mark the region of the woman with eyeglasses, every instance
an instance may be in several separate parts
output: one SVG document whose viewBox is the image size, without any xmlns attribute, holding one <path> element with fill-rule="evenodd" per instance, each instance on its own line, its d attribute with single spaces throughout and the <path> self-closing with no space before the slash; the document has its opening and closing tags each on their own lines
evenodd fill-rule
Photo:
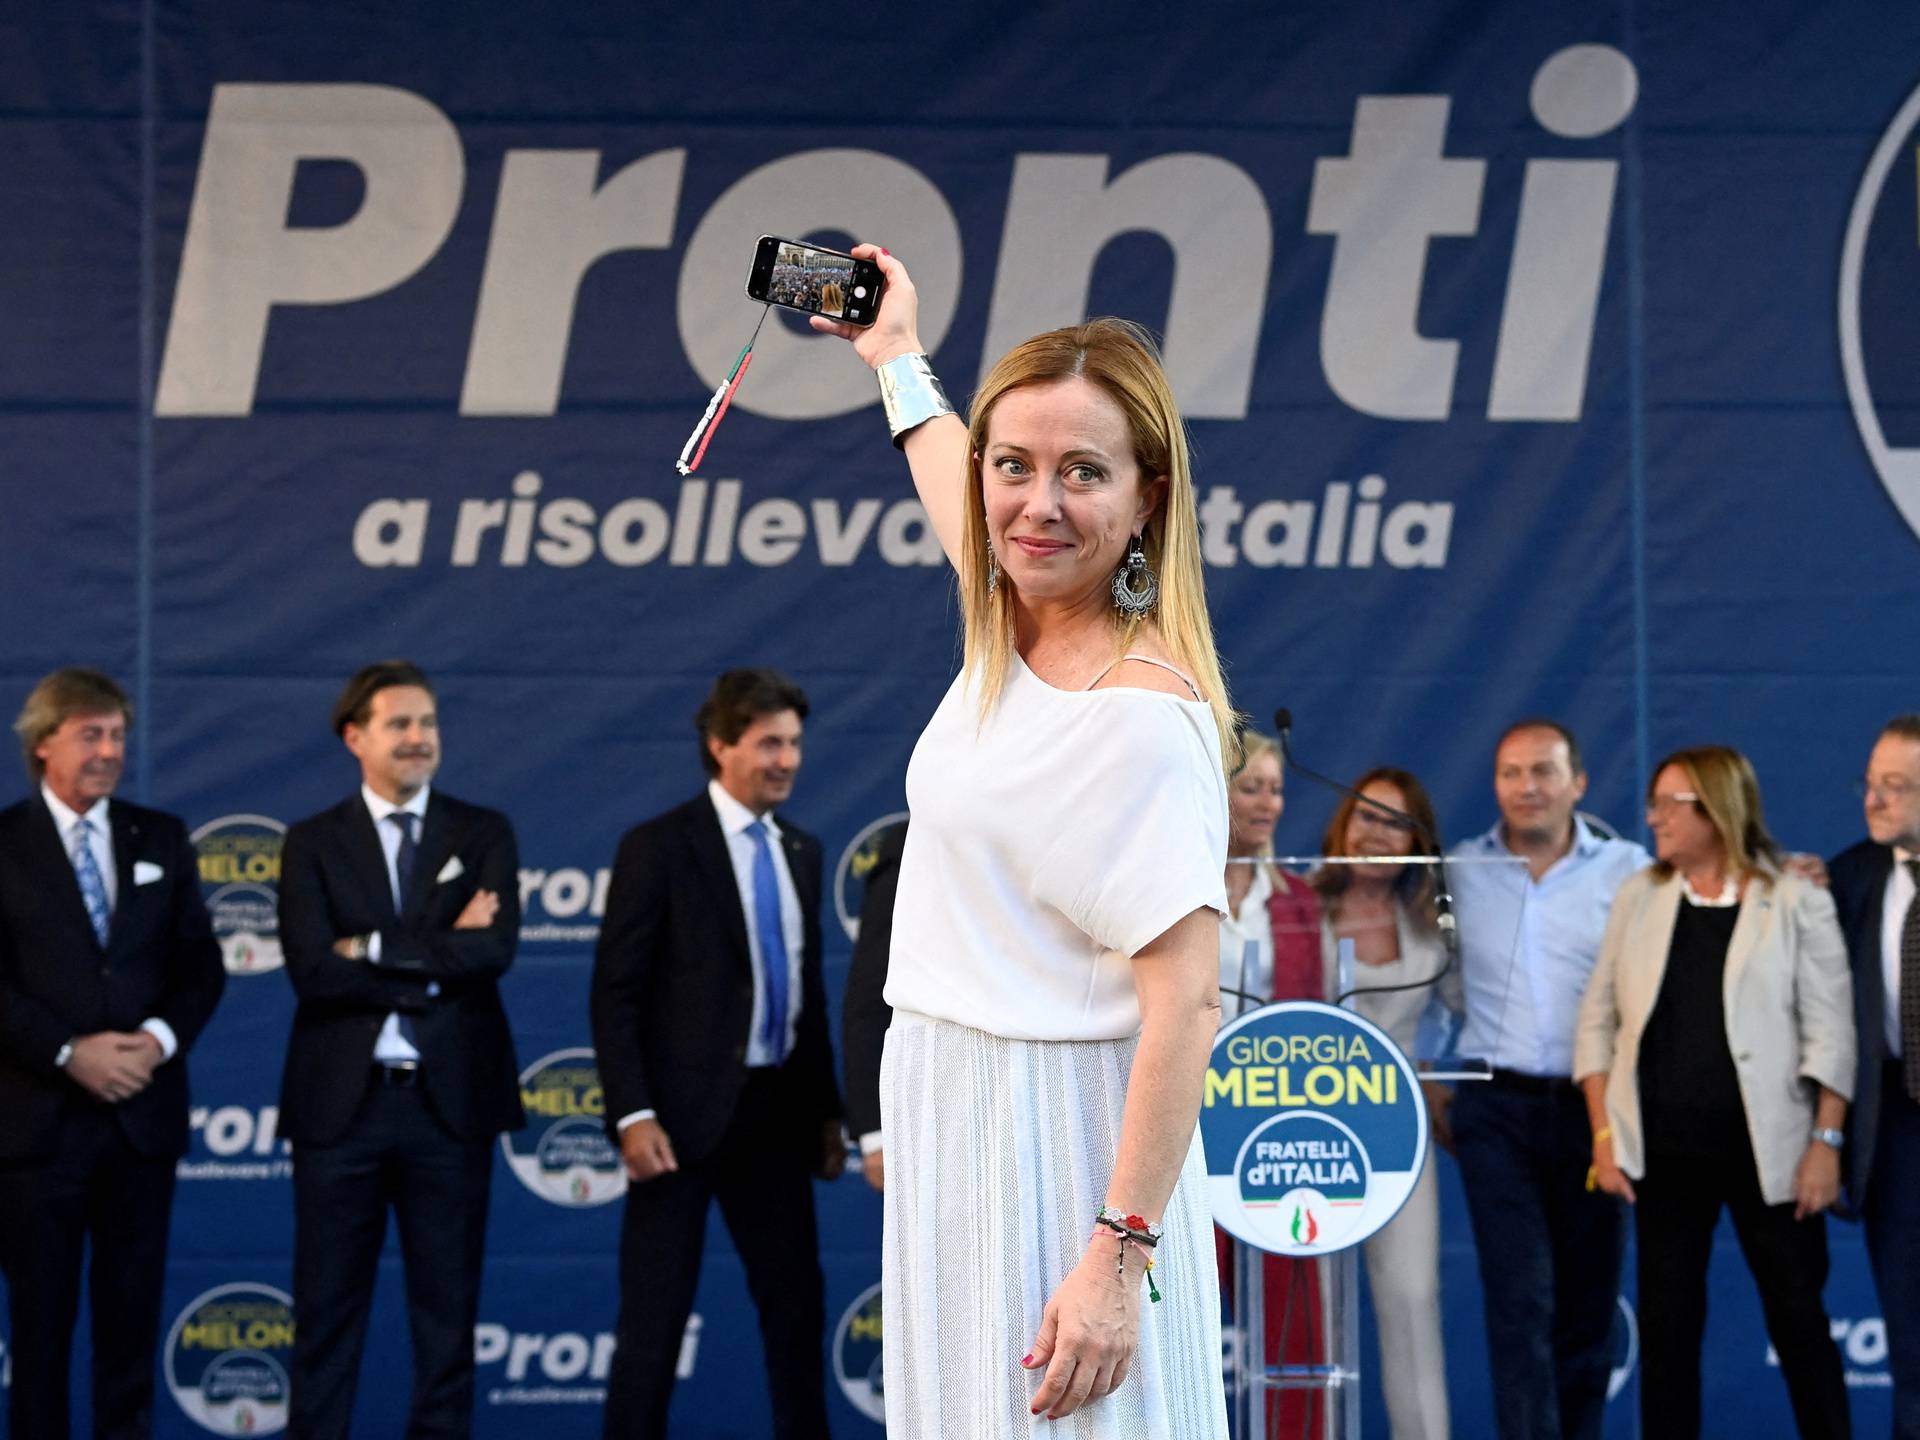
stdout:
<svg viewBox="0 0 1920 1440">
<path fill-rule="evenodd" d="M 1429 795 L 1417 777 L 1402 769 L 1379 766 L 1360 777 L 1327 826 L 1322 853 L 1352 862 L 1326 864 L 1314 877 L 1323 907 L 1323 981 L 1329 1001 L 1351 988 L 1353 1010 L 1378 1026 L 1409 1056 L 1415 1055 L 1420 1020 L 1436 1000 L 1457 1015 L 1463 1006 L 1459 971 L 1449 968 L 1438 928 L 1432 867 L 1392 863 L 1403 856 L 1433 856 L 1438 824 Z M 1393 1440 L 1446 1440 L 1450 1426 L 1438 1289 L 1439 1204 L 1431 1152 L 1401 1212 L 1364 1244 L 1381 1354 L 1380 1370 Z M 1351 979 L 1340 976 L 1339 953 L 1344 942 L 1351 942 L 1354 962 Z"/>
<path fill-rule="evenodd" d="M 1646 802 L 1657 862 L 1622 883 L 1579 1016 L 1574 1062 L 1595 1132 L 1591 1184 L 1634 1205 L 1638 1257 L 1642 1432 L 1650 1440 L 1701 1434 L 1700 1350 L 1706 1319 L 1706 1275 L 1718 1216 L 1727 1209 L 1756 1285 L 1801 1437 L 1844 1437 L 1850 1433 L 1844 1371 L 1821 1298 L 1829 1264 L 1823 1214 L 1839 1195 L 1841 1133 L 1854 1080 L 1855 1046 L 1847 956 L 1832 897 L 1810 879 L 1782 870 L 1780 852 L 1766 830 L 1756 778 L 1748 761 L 1732 748 L 1709 746 L 1677 751 L 1656 769 Z"/>
</svg>

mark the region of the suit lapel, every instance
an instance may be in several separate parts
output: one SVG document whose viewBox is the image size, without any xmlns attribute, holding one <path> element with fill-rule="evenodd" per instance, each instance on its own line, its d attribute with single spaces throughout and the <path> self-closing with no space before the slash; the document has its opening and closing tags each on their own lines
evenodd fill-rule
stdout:
<svg viewBox="0 0 1920 1440">
<path fill-rule="evenodd" d="M 1883 934 L 1886 896 L 1895 860 L 1890 845 L 1876 848 L 1875 865 L 1863 902 L 1855 912 L 1855 934 L 1849 936 L 1851 954 L 1856 957 L 1853 977 L 1861 1019 L 1860 1044 L 1885 1057 L 1885 1010 Z"/>
<path fill-rule="evenodd" d="M 418 920 L 425 908 L 427 899 L 433 891 L 440 868 L 444 865 L 450 845 L 448 820 L 445 805 L 430 792 L 417 850 L 415 866 L 408 893 L 404 897 L 403 917 L 410 921 Z"/>
<path fill-rule="evenodd" d="M 37 793 L 32 800 L 29 844 L 35 861 L 52 893 L 59 896 L 59 904 L 66 913 L 70 925 L 97 947 L 99 943 L 80 892 L 78 878 L 66 848 L 66 844 L 43 797 Z"/>
<path fill-rule="evenodd" d="M 353 870 L 363 887 L 375 899 L 377 911 L 387 920 L 397 920 L 390 879 L 381 840 L 371 813 L 362 796 L 357 794 L 346 803 L 341 816 L 344 847 Z"/>
<path fill-rule="evenodd" d="M 1756 876 L 1747 882 L 1747 892 L 1743 900 L 1728 944 L 1723 977 L 1723 1005 L 1729 1017 L 1740 1012 L 1733 999 L 1748 962 L 1772 921 L 1777 887 L 1764 877 Z"/>
<path fill-rule="evenodd" d="M 688 848 L 705 877 L 716 911 L 722 918 L 721 925 L 734 947 L 742 964 L 751 965 L 751 954 L 741 896 L 726 837 L 721 827 L 718 815 L 709 797 L 703 794 L 693 804 L 689 816 Z"/>
<path fill-rule="evenodd" d="M 814 904 L 820 888 L 813 870 L 813 854 L 793 830 L 782 823 L 782 847 L 802 912 L 803 934 L 810 932 L 815 917 L 809 913 Z"/>
<path fill-rule="evenodd" d="M 1677 875 L 1650 888 L 1640 922 L 1640 950 L 1653 958 L 1642 1021 L 1650 1017 L 1662 987 L 1681 901 L 1681 883 Z"/>
<path fill-rule="evenodd" d="M 134 865 L 144 841 L 142 826 L 126 806 L 110 803 L 108 812 L 113 844 L 116 885 L 109 930 L 109 947 L 121 938 L 126 918 L 131 912 L 137 892 L 133 878 Z"/>
</svg>

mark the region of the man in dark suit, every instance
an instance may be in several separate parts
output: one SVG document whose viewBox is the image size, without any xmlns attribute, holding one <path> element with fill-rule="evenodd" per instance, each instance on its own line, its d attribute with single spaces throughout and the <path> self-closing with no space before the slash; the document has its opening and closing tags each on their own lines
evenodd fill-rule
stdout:
<svg viewBox="0 0 1920 1440">
<path fill-rule="evenodd" d="M 1849 1206 L 1864 1220 L 1870 1261 L 1882 1307 L 1893 1386 L 1894 1433 L 1901 1440 L 1920 1440 L 1920 883 L 1920 715 L 1904 715 L 1887 723 L 1872 750 L 1864 785 L 1868 837 L 1830 862 L 1831 887 L 1851 955 L 1858 1040 L 1858 1072 L 1847 1128 L 1845 1152 Z"/>
<path fill-rule="evenodd" d="M 771 812 L 789 796 L 800 761 L 806 697 L 776 671 L 736 670 L 722 674 L 695 719 L 710 785 L 692 800 L 627 832 L 617 852 L 593 977 L 591 1018 L 608 1119 L 629 1175 L 620 1257 L 622 1299 L 604 1424 L 609 1440 L 665 1436 L 675 1365 L 695 1295 L 708 1205 L 717 1198 L 744 1266 L 759 1318 L 773 1399 L 773 1434 L 781 1440 L 823 1440 L 828 1435 L 823 1370 L 824 1301 L 809 1171 L 829 1180 L 844 1170 L 845 1148 L 828 1035 L 821 969 L 821 850 L 818 842 Z"/>
<path fill-rule="evenodd" d="M 119 686 L 100 672 L 72 667 L 47 676 L 31 693 L 15 724 L 36 792 L 0 814 L 0 1262 L 8 1282 L 12 1340 L 11 1433 L 22 1440 L 59 1440 L 69 1434 L 70 1349 L 85 1249 L 91 1243 L 94 1435 L 143 1438 L 151 1433 L 154 1367 L 176 1159 L 188 1148 L 188 1087 L 185 1057 L 222 994 L 226 972 L 200 895 L 195 851 L 179 818 L 110 798 L 121 776 L 130 706 Z"/>
<path fill-rule="evenodd" d="M 848 1126 L 860 1149 L 863 1175 L 875 1191 L 884 1190 L 884 1134 L 881 1122 L 879 1077 L 885 1037 L 893 1013 L 884 998 L 890 951 L 893 912 L 908 823 L 901 820 L 883 829 L 872 842 L 872 863 L 865 880 L 861 913 L 843 1000 L 843 1056 Z"/>
<path fill-rule="evenodd" d="M 362 1347 L 389 1208 L 396 1218 L 405 1270 L 414 1370 L 408 1437 L 467 1435 L 473 1401 L 473 1345 L 495 1136 L 523 1124 L 512 1043 L 496 983 L 512 962 L 519 923 L 516 845 L 507 817 L 430 788 L 440 757 L 436 700 L 426 675 L 406 661 L 366 666 L 350 680 L 334 708 L 333 727 L 361 767 L 361 788 L 337 805 L 290 827 L 281 854 L 280 925 L 287 970 L 299 999 L 285 1064 L 279 1125 L 294 1146 L 296 1336 L 292 1355 L 289 1429 L 293 1440 L 330 1440 L 348 1435 Z"/>
</svg>

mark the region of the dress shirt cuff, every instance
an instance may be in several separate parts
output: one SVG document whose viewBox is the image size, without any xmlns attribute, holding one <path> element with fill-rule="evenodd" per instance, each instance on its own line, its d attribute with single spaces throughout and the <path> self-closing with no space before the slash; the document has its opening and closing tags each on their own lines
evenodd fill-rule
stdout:
<svg viewBox="0 0 1920 1440">
<path fill-rule="evenodd" d="M 862 1157 L 884 1150 L 884 1131 L 876 1130 L 861 1135 L 858 1142 Z"/>
<path fill-rule="evenodd" d="M 375 930 L 369 933 L 367 954 L 366 958 L 369 963 L 376 964 L 381 963 L 382 953 L 381 931 Z"/>
<path fill-rule="evenodd" d="M 617 1121 L 617 1129 L 623 1132 L 634 1124 L 644 1120 L 653 1120 L 657 1113 L 652 1109 L 642 1109 L 623 1116 Z"/>
<path fill-rule="evenodd" d="M 162 1053 L 162 1063 L 169 1061 L 178 1053 L 178 1042 L 174 1030 L 163 1020 L 156 1017 L 147 1019 L 141 1024 L 140 1029 L 154 1038 L 159 1043 Z"/>
</svg>

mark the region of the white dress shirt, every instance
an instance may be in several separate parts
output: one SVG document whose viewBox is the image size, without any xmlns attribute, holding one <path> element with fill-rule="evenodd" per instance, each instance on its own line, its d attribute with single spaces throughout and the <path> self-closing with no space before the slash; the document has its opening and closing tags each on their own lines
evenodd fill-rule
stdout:
<svg viewBox="0 0 1920 1440">
<path fill-rule="evenodd" d="M 708 792 L 728 847 L 749 946 L 753 984 L 753 1002 L 745 1063 L 749 1068 L 780 1065 L 793 1048 L 801 1005 L 801 978 L 804 926 L 798 895 L 786 861 L 781 830 L 771 814 L 758 816 L 715 781 L 709 781 Z M 787 953 L 786 1026 L 777 1051 L 764 1035 L 767 1010 L 765 964 L 755 918 L 753 872 L 756 844 L 747 831 L 756 823 L 764 824 L 780 901 L 782 932 Z M 655 1110 L 643 1109 L 621 1117 L 616 1125 L 620 1131 L 641 1120 L 655 1118 Z"/>
<path fill-rule="evenodd" d="M 395 805 L 363 783 L 362 796 L 372 817 L 385 859 L 396 915 L 403 909 L 404 902 L 399 883 L 397 860 L 401 839 L 399 825 L 387 823 L 386 816 L 404 812 L 417 817 L 415 828 L 416 855 L 423 834 L 430 786 L 424 786 L 404 805 Z M 373 1055 L 375 1061 L 388 1065 L 419 1064 L 420 1052 L 401 1034 L 399 1012 L 388 1013 L 376 1040 Z M 376 965 L 380 960 L 380 937 L 377 930 L 369 940 L 368 960 Z"/>
<path fill-rule="evenodd" d="M 91 824 L 89 844 L 102 879 L 110 915 L 118 902 L 118 880 L 109 814 L 109 798 L 101 797 L 83 816 L 61 801 L 43 781 L 41 794 L 52 816 L 64 853 L 72 863 L 74 826 L 84 817 Z M 159 1017 L 148 1017 L 139 1028 L 154 1037 L 161 1047 L 163 1063 L 172 1059 L 178 1048 L 177 1038 L 169 1025 Z"/>
<path fill-rule="evenodd" d="M 1888 1058 L 1902 1059 L 1900 1022 L 1901 940 L 1907 913 L 1915 897 L 1916 886 L 1906 864 L 1915 857 L 1915 853 L 1895 846 L 1893 853 L 1893 867 L 1885 886 L 1882 921 L 1882 971 L 1885 999 L 1883 1007 L 1883 1027 Z"/>
</svg>

